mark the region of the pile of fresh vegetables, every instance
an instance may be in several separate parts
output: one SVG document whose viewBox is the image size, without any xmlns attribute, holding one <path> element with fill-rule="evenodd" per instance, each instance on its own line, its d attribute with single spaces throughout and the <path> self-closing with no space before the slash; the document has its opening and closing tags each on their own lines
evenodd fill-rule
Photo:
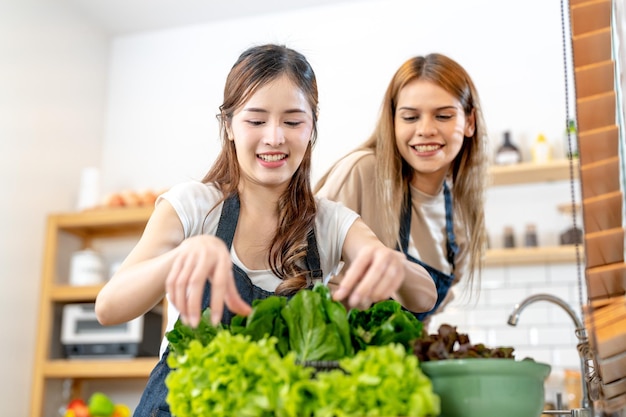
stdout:
<svg viewBox="0 0 626 417">
<path fill-rule="evenodd" d="M 477 344 L 473 344 L 470 340 L 469 335 L 457 332 L 457 328 L 448 324 L 441 324 L 436 334 L 425 335 L 412 341 L 412 350 L 421 362 L 450 359 L 489 358 L 515 359 L 513 347 L 498 347 L 490 348 L 481 343 Z"/>
<path fill-rule="evenodd" d="M 275 296 L 256 301 L 248 317 L 236 316 L 229 326 L 214 327 L 209 323 L 210 311 L 205 311 L 200 324 L 193 329 L 178 322 L 167 335 L 171 351 L 167 364 L 173 369 L 165 381 L 169 391 L 167 399 L 172 414 L 177 417 L 219 416 L 268 417 L 293 417 L 438 416 L 440 411 L 440 399 L 433 391 L 431 381 L 422 373 L 416 356 L 412 354 L 413 341 L 422 336 L 422 323 L 393 300 L 383 301 L 364 311 L 354 310 L 347 311 L 341 303 L 333 301 L 327 288 L 319 284 L 310 291 L 300 291 L 291 299 Z M 318 372 L 310 363 L 335 362 L 339 368 Z"/>
<path fill-rule="evenodd" d="M 64 408 L 63 417 L 130 417 L 131 412 L 129 407 L 127 405 L 120 403 L 114 403 L 112 399 L 102 392 L 94 392 L 86 402 L 81 398 L 73 398 Z"/>
</svg>

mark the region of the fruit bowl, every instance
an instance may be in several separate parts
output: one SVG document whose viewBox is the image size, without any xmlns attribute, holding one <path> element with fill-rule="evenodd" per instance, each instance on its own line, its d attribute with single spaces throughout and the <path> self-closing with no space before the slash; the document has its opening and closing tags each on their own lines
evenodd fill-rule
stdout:
<svg viewBox="0 0 626 417">
<path fill-rule="evenodd" d="M 526 359 L 519 361 L 513 359 L 491 358 L 471 358 L 469 359 L 450 359 L 421 362 L 420 366 L 423 372 L 432 380 L 433 391 L 441 397 L 441 413 L 439 417 L 540 417 L 544 407 L 544 383 L 551 370 L 549 365 Z"/>
</svg>

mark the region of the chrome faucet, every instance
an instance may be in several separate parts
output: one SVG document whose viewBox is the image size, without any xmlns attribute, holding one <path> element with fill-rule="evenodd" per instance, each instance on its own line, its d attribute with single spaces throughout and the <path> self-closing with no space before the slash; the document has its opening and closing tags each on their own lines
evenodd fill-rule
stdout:
<svg viewBox="0 0 626 417">
<path fill-rule="evenodd" d="M 565 301 L 560 298 L 550 294 L 536 294 L 528 297 L 520 303 L 516 305 L 507 322 L 510 326 L 517 326 L 521 312 L 529 305 L 538 301 L 546 301 L 554 304 L 562 308 L 572 319 L 576 327 L 575 332 L 579 342 L 577 347 L 580 359 L 582 390 L 581 409 L 573 410 L 565 412 L 555 411 L 551 412 L 543 412 L 549 414 L 571 414 L 573 416 L 581 416 L 586 415 L 590 417 L 593 416 L 593 404 L 590 397 L 587 382 L 588 371 L 589 367 L 588 360 L 584 352 L 588 352 L 589 341 L 588 340 L 585 327 L 574 311 Z"/>
</svg>

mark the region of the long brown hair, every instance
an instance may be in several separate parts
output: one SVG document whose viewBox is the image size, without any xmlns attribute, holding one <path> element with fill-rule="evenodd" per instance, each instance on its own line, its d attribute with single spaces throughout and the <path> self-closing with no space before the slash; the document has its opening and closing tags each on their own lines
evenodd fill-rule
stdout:
<svg viewBox="0 0 626 417">
<path fill-rule="evenodd" d="M 267 44 L 249 48 L 241 54 L 228 74 L 224 89 L 224 98 L 218 116 L 222 149 L 213 166 L 203 179 L 203 183 L 214 183 L 222 192 L 225 199 L 237 193 L 241 174 L 233 141 L 228 140 L 227 129 L 237 108 L 244 104 L 258 89 L 281 76 L 286 76 L 304 93 L 312 110 L 313 126 L 311 139 L 301 163 L 278 202 L 279 222 L 277 231 L 270 244 L 269 251 L 269 263 L 273 273 L 283 280 L 275 292 L 279 294 L 291 294 L 307 286 L 309 276 L 315 272 L 307 270 L 305 261 L 307 250 L 307 237 L 313 233 L 316 213 L 316 205 L 310 182 L 312 148 L 316 142 L 317 132 L 318 92 L 315 74 L 307 59 L 301 53 L 281 45 Z"/>
<path fill-rule="evenodd" d="M 467 231 L 469 251 L 468 285 L 472 285 L 475 270 L 480 273 L 482 257 L 486 248 L 487 236 L 485 226 L 484 205 L 485 182 L 488 160 L 488 137 L 478 94 L 473 81 L 463 67 L 447 56 L 435 53 L 424 56 L 416 56 L 403 63 L 391 79 L 382 102 L 379 118 L 372 134 L 357 150 L 370 149 L 376 154 L 375 197 L 380 203 L 378 207 L 388 207 L 388 210 L 381 210 L 382 224 L 386 225 L 383 236 L 379 236 L 387 246 L 395 247 L 398 239 L 401 206 L 414 172 L 412 167 L 402 158 L 396 143 L 394 122 L 399 92 L 409 83 L 417 79 L 429 81 L 441 87 L 459 101 L 467 118 L 474 112 L 475 120 L 474 135 L 465 138 L 461 150 L 454 160 L 448 175 L 451 180 L 455 214 L 458 214 Z M 317 184 L 316 190 L 320 189 L 326 181 L 331 168 Z"/>
</svg>

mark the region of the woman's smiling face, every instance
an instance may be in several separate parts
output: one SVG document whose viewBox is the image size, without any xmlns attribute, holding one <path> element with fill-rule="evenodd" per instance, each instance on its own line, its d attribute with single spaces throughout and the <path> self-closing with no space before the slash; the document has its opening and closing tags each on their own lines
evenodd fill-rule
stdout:
<svg viewBox="0 0 626 417">
<path fill-rule="evenodd" d="M 288 184 L 301 163 L 312 135 L 313 125 L 313 112 L 303 92 L 287 76 L 282 76 L 259 88 L 241 107 L 234 112 L 228 131 L 229 139 L 234 141 L 243 181 L 269 186 L 284 186 Z"/>
<path fill-rule="evenodd" d="M 418 79 L 407 84 L 399 92 L 394 120 L 396 143 L 400 153 L 407 163 L 414 169 L 413 184 L 417 186 L 419 179 L 424 180 L 428 178 L 436 182 L 443 181 L 450 166 L 462 147 L 465 136 L 472 136 L 475 127 L 473 114 L 466 117 L 460 101 L 439 86 L 429 81 Z"/>
</svg>

